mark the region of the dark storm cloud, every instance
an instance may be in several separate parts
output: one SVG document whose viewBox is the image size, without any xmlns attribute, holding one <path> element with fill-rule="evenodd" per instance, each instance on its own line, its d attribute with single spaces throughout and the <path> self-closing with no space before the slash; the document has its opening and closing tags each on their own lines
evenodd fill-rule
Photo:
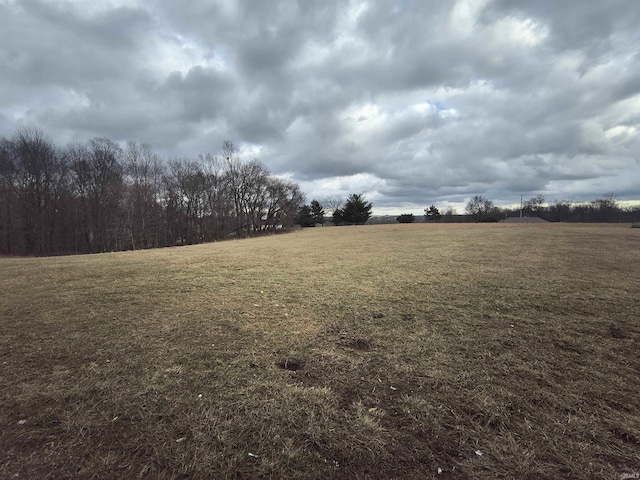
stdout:
<svg viewBox="0 0 640 480">
<path fill-rule="evenodd" d="M 139 32 L 148 29 L 153 23 L 148 13 L 140 9 L 122 7 L 92 16 L 83 16 L 68 3 L 55 4 L 30 0 L 20 2 L 0 4 L 0 14 L 3 19 L 2 38 L 5 47 L 1 49 L 3 69 L 10 79 L 23 84 L 27 83 L 34 86 L 65 85 L 85 86 L 85 82 L 107 77 L 118 78 L 137 61 L 133 53 L 138 49 L 141 38 Z"/>
<path fill-rule="evenodd" d="M 639 177 L 640 43 L 640 3 L 634 1 L 524 1 L 488 0 L 371 2 L 357 1 L 212 1 L 168 2 L 157 0 L 106 3 L 86 1 L 0 1 L 0 133 L 9 136 L 18 125 L 37 125 L 59 141 L 96 136 L 149 142 L 166 158 L 218 151 L 224 139 L 231 139 L 249 155 L 257 155 L 273 172 L 298 180 L 311 198 L 359 191 L 373 198 L 376 209 L 421 211 L 426 203 L 461 204 L 477 193 L 508 204 L 523 195 L 543 194 L 547 199 L 588 200 L 612 191 L 622 198 L 640 198 L 634 179 Z"/>
<path fill-rule="evenodd" d="M 181 119 L 188 121 L 198 121 L 214 119 L 222 113 L 226 113 L 227 108 L 225 100 L 233 91 L 232 80 L 214 69 L 195 66 L 189 70 L 187 74 L 183 76 L 180 72 L 172 72 L 169 76 L 157 95 L 161 99 L 174 101 L 180 110 L 179 114 Z"/>
</svg>

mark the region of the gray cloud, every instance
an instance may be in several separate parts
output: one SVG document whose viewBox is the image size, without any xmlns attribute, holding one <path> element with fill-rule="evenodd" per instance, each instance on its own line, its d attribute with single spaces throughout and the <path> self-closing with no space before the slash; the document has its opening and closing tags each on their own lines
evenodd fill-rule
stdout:
<svg viewBox="0 0 640 480">
<path fill-rule="evenodd" d="M 637 113 L 640 109 L 640 4 L 634 0 L 606 2 L 584 0 L 554 1 L 459 0 L 455 2 L 405 0 L 400 2 L 352 1 L 211 1 L 169 2 L 150 0 L 104 4 L 86 1 L 0 0 L 0 135 L 11 135 L 19 125 L 37 125 L 59 142 L 102 135 L 121 142 L 132 140 L 147 142 L 166 158 L 218 151 L 224 139 L 229 139 L 266 163 L 272 171 L 300 182 L 310 198 L 358 191 L 370 196 L 378 212 L 421 211 L 428 203 L 460 205 L 477 193 L 507 204 L 540 193 L 548 199 L 590 200 L 611 191 L 623 199 L 640 199 L 640 124 Z"/>
</svg>

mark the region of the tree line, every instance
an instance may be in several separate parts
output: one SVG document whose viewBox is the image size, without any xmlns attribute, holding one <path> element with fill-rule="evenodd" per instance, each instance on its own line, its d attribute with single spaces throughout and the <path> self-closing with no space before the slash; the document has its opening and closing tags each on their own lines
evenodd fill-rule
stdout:
<svg viewBox="0 0 640 480">
<path fill-rule="evenodd" d="M 96 138 L 59 147 L 36 128 L 19 129 L 11 138 L 0 137 L 0 254 L 19 255 L 51 255 L 75 253 L 92 253 L 187 244 L 286 230 L 294 225 L 304 196 L 297 184 L 271 175 L 266 166 L 256 159 L 244 159 L 230 141 L 225 142 L 220 155 L 207 154 L 192 158 L 175 159 L 165 162 L 145 143 L 128 142 L 124 148 L 106 138 Z"/>
<path fill-rule="evenodd" d="M 612 223 L 636 223 L 640 221 L 640 206 L 621 206 L 612 193 L 588 202 L 578 203 L 567 201 L 556 201 L 546 205 L 543 195 L 537 195 L 523 202 L 521 208 L 508 208 L 495 206 L 494 202 L 480 195 L 473 196 L 466 205 L 463 216 L 450 206 L 441 213 L 435 205 L 425 208 L 423 221 L 427 223 L 442 222 L 448 223 L 481 222 L 496 222 L 511 217 L 537 217 L 550 222 L 578 222 L 589 223 L 593 222 Z M 417 219 L 412 213 L 404 213 L 395 218 L 396 223 L 414 223 Z M 390 223 L 393 219 L 387 219 L 377 223 Z"/>
<path fill-rule="evenodd" d="M 447 222 L 456 221 L 494 222 L 510 217 L 537 217 L 550 222 L 575 222 L 630 223 L 640 220 L 640 207 L 636 206 L 622 207 L 615 198 L 612 192 L 590 202 L 577 203 L 568 201 L 556 201 L 546 205 L 543 195 L 537 195 L 523 202 L 521 208 L 507 208 L 495 206 L 494 202 L 480 195 L 473 196 L 465 206 L 465 217 L 460 216 L 453 208 L 448 208 L 442 215 L 434 205 L 424 209 L 424 218 L 425 222 L 443 221 Z M 401 223 L 409 223 L 414 221 L 413 215 L 409 218 L 408 214 L 404 214 L 396 219 Z"/>
<path fill-rule="evenodd" d="M 547 205 L 542 195 L 535 196 L 523 202 L 520 209 L 516 208 L 504 208 L 496 207 L 493 202 L 479 195 L 473 196 L 466 206 L 465 212 L 477 222 L 493 222 L 509 217 L 537 217 L 552 222 L 588 222 L 613 223 L 632 222 L 640 218 L 640 207 L 624 207 L 619 204 L 612 192 L 590 202 L 577 203 L 566 201 L 556 201 Z"/>
</svg>

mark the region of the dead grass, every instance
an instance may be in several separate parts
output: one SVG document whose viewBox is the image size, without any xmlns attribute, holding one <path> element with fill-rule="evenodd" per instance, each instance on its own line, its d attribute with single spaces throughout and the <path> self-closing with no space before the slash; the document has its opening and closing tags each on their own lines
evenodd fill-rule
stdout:
<svg viewBox="0 0 640 480">
<path fill-rule="evenodd" d="M 640 236 L 627 226 L 547 225 L 408 225 L 312 229 L 289 235 L 162 250 L 39 259 L 0 259 L 0 478 L 478 478 L 614 478 L 640 472 L 639 326 L 640 308 Z"/>
</svg>

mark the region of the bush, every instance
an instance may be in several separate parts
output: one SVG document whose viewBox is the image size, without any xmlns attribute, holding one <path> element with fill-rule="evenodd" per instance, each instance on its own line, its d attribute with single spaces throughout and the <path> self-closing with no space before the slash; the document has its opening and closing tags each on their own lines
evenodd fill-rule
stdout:
<svg viewBox="0 0 640 480">
<path fill-rule="evenodd" d="M 415 218 L 413 214 L 401 214 L 400 216 L 396 217 L 396 221 L 399 223 L 413 223 L 415 222 Z"/>
</svg>

